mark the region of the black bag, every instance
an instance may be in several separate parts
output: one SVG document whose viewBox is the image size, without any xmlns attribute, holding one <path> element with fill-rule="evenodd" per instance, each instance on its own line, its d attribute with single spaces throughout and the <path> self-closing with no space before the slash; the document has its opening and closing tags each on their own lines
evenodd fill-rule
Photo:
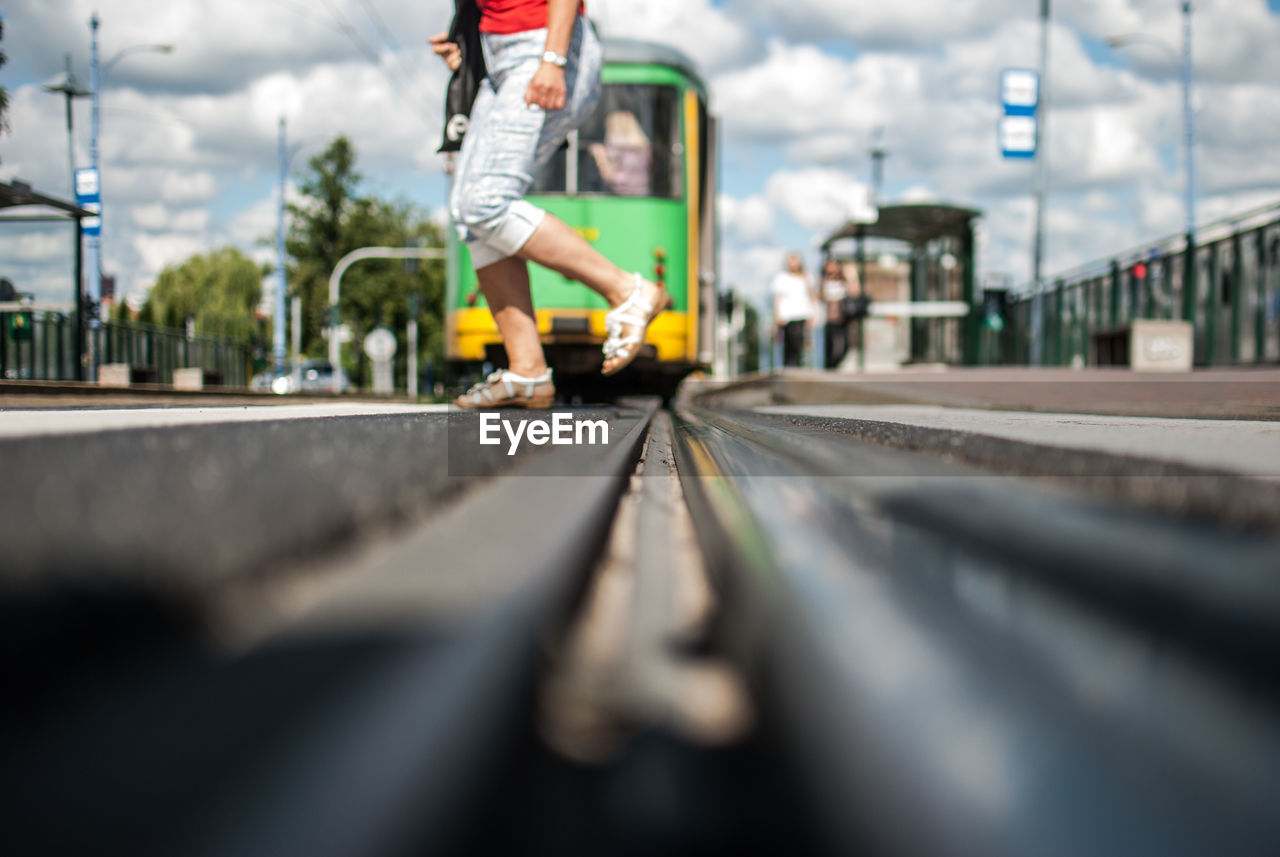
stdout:
<svg viewBox="0 0 1280 857">
<path fill-rule="evenodd" d="M 448 34 L 448 40 L 458 45 L 462 62 L 449 81 L 445 101 L 445 120 L 442 143 L 437 152 L 451 152 L 459 150 L 469 125 L 469 115 L 482 83 L 487 74 L 480 42 L 479 24 L 480 14 L 475 0 L 455 0 L 455 15 Z"/>
<path fill-rule="evenodd" d="M 844 297 L 841 302 L 841 309 L 845 320 L 858 320 L 864 318 L 868 315 L 870 300 L 863 295 Z"/>
</svg>

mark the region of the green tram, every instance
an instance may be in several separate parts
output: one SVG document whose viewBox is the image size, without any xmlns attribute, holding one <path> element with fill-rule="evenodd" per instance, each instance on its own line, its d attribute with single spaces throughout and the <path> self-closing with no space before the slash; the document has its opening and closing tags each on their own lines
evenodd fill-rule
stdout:
<svg viewBox="0 0 1280 857">
<path fill-rule="evenodd" d="M 628 40 L 606 40 L 602 99 L 592 115 L 538 175 L 528 199 L 564 220 L 608 258 L 665 286 L 675 303 L 651 324 L 641 353 L 621 377 L 628 388 L 669 394 L 687 373 L 711 363 L 714 347 L 717 256 L 715 210 L 717 183 L 715 120 L 708 113 L 707 89 L 688 57 L 667 46 Z M 539 266 L 530 265 L 533 301 L 543 346 L 561 389 L 593 389 L 601 367 L 607 303 L 585 286 Z M 446 354 L 454 379 L 476 377 L 485 363 L 503 367 L 507 361 L 494 320 L 478 288 L 468 250 L 450 234 L 446 304 Z"/>
</svg>

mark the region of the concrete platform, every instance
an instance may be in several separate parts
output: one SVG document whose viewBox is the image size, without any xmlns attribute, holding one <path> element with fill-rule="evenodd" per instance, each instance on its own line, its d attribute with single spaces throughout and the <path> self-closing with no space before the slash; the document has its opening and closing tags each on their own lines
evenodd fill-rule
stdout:
<svg viewBox="0 0 1280 857">
<path fill-rule="evenodd" d="M 241 405 L 194 407 L 78 408 L 0 409 L 0 438 L 29 437 L 95 432 L 111 430 L 162 428 L 191 425 L 400 414 L 446 413 L 449 406 L 444 404 L 418 405 L 354 402 L 350 403 Z"/>
<path fill-rule="evenodd" d="M 800 404 L 758 407 L 760 412 L 870 421 L 962 432 L 1053 447 L 1130 456 L 1171 462 L 1256 477 L 1280 478 L 1280 421 L 1105 416 L 1085 414 L 1058 414 L 951 408 L 934 405 L 845 405 Z"/>
<path fill-rule="evenodd" d="M 929 404 L 953 407 L 1078 414 L 1214 419 L 1280 420 L 1280 368 L 1273 366 L 1241 369 L 1207 370 L 1178 374 L 1136 372 L 1125 369 L 1070 370 L 1017 367 L 981 367 L 973 368 L 919 367 L 888 373 L 849 374 L 814 370 L 790 370 L 749 376 L 729 382 L 695 382 L 686 386 L 687 395 L 704 396 L 710 403 L 749 406 L 777 404 Z"/>
</svg>

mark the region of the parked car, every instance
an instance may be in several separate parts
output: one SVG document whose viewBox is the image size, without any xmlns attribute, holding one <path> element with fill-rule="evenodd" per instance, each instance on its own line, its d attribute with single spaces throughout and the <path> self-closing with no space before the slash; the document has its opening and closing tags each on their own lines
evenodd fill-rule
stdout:
<svg viewBox="0 0 1280 857">
<path fill-rule="evenodd" d="M 295 377 L 291 360 L 284 363 L 284 374 L 277 376 L 273 371 L 260 374 L 254 377 L 250 387 L 256 391 L 283 394 L 317 392 L 324 393 L 333 390 L 333 366 L 328 360 L 314 359 L 303 362 Z M 344 377 L 341 390 L 345 391 L 348 385 Z"/>
</svg>

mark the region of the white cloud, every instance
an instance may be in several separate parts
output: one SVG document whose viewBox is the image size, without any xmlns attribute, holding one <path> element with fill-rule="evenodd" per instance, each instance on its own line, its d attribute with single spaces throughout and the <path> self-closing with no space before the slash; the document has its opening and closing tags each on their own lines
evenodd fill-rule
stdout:
<svg viewBox="0 0 1280 857">
<path fill-rule="evenodd" d="M 771 203 L 784 212 L 796 223 L 808 229 L 823 233 L 832 231 L 841 225 L 850 217 L 858 200 L 866 198 L 867 186 L 843 171 L 826 168 L 811 168 L 791 171 L 780 171 L 771 176 L 767 184 L 766 195 Z"/>
<path fill-rule="evenodd" d="M 425 192 L 436 216 L 444 185 L 437 147 L 445 72 L 423 41 L 447 25 L 453 6 L 444 0 L 225 0 L 216 4 L 192 0 L 15 0 L 5 8 L 12 132 L 0 137 L 0 179 L 20 177 L 61 196 L 69 183 L 62 103 L 33 84 L 59 71 L 68 48 L 80 79 L 88 81 L 88 17 L 98 9 L 104 59 L 135 43 L 173 42 L 173 54 L 132 54 L 113 68 L 103 100 L 102 135 L 105 263 L 129 293 L 143 290 L 163 266 L 229 242 L 265 262 L 275 254 L 258 240 L 274 232 L 277 120 L 286 115 L 293 173 L 340 132 L 352 138 L 368 188 L 380 193 Z M 1024 278 L 1029 272 L 1032 165 L 1001 160 L 995 144 L 999 69 L 1037 63 L 1039 5 L 1021 0 L 917 0 L 897 4 L 827 0 L 587 0 L 605 35 L 652 39 L 682 49 L 703 67 L 720 117 L 728 192 L 719 197 L 726 281 L 759 292 L 791 243 L 804 248 L 840 223 L 845 199 L 870 177 L 869 148 L 874 130 L 883 126 L 888 199 L 952 202 L 984 209 L 982 265 Z M 1159 48 L 1137 45 L 1113 51 L 1100 44 L 1108 34 L 1141 33 L 1181 48 L 1181 15 L 1173 0 L 1081 0 L 1053 5 L 1048 270 L 1056 270 L 1182 230 L 1181 100 L 1178 65 Z M 1263 0 L 1196 0 L 1194 21 L 1197 157 L 1201 222 L 1280 195 L 1280 21 Z M 67 241 L 62 233 L 0 230 L 0 252 L 27 280 L 66 290 Z M 88 105 L 81 101 L 75 111 L 77 163 L 87 161 Z"/>
<path fill-rule="evenodd" d="M 201 233 L 208 229 L 211 221 L 211 213 L 205 208 L 188 208 L 176 210 L 162 203 L 157 202 L 146 205 L 131 207 L 130 214 L 132 221 L 142 229 L 152 232 L 172 231 Z"/>
<path fill-rule="evenodd" d="M 711 5 L 707 0 L 590 0 L 587 12 L 598 24 L 602 36 L 609 38 L 643 39 L 666 44 L 681 50 L 698 63 L 705 73 L 733 64 L 758 48 L 758 41 L 748 24 L 747 19 Z"/>
<path fill-rule="evenodd" d="M 819 41 L 836 38 L 851 39 L 866 47 L 907 47 L 928 48 L 947 40 L 983 32 L 1011 17 L 1033 14 L 1028 4 L 1014 0 L 913 0 L 909 2 L 866 2 L 851 4 L 846 0 L 788 0 L 785 5 L 769 0 L 744 0 L 735 4 L 760 20 L 767 22 L 794 39 Z"/>
<path fill-rule="evenodd" d="M 721 255 L 721 282 L 725 288 L 732 288 L 738 293 L 762 308 L 767 305 L 768 285 L 774 274 L 782 269 L 785 255 L 790 249 L 774 243 L 755 244 L 725 247 Z"/>
<path fill-rule="evenodd" d="M 3 257 L 9 263 L 19 263 L 42 262 L 58 258 L 66 254 L 67 248 L 66 236 L 57 234 L 49 230 L 38 230 L 10 236 L 4 236 L 0 245 Z"/>
<path fill-rule="evenodd" d="M 734 236 L 745 242 L 759 241 L 768 238 L 775 228 L 774 214 L 771 205 L 763 196 L 755 195 L 740 199 L 722 193 L 718 200 L 718 212 L 719 222 L 723 232 Z"/>
<path fill-rule="evenodd" d="M 180 263 L 191 256 L 207 252 L 211 249 L 201 236 L 167 233 L 158 235 L 152 234 L 138 234 L 133 239 L 133 247 L 141 260 L 144 272 L 149 280 L 153 280 L 166 266 Z"/>
</svg>

